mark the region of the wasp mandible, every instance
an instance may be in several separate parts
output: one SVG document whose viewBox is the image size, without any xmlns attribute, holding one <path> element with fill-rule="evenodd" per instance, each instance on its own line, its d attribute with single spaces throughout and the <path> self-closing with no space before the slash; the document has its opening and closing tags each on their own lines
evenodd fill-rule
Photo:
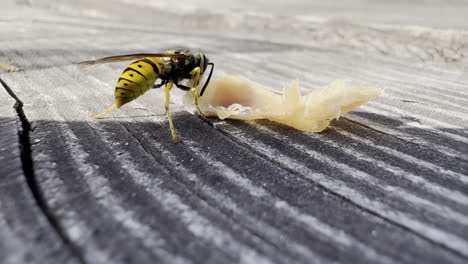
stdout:
<svg viewBox="0 0 468 264">
<path fill-rule="evenodd" d="M 195 105 L 202 116 L 203 114 L 198 104 L 200 95 L 202 96 L 211 78 L 213 72 L 214 66 L 202 52 L 193 53 L 188 50 L 181 49 L 171 50 L 161 53 L 145 53 L 114 56 L 103 58 L 96 60 L 80 62 L 79 65 L 83 66 L 139 59 L 127 66 L 120 76 L 115 87 L 115 103 L 105 111 L 99 114 L 90 116 L 96 118 L 108 113 L 114 109 L 120 107 L 129 102 L 134 100 L 152 88 L 158 88 L 164 85 L 166 98 L 165 103 L 165 108 L 170 127 L 172 137 L 175 142 L 180 141 L 176 135 L 169 109 L 170 97 L 170 90 L 174 84 L 180 89 L 187 90 L 193 93 L 195 98 Z M 196 88 L 203 77 L 208 65 L 212 68 L 205 83 L 199 95 Z M 180 82 L 187 78 L 192 87 L 185 86 Z M 159 84 L 155 84 L 158 78 L 162 80 Z"/>
</svg>

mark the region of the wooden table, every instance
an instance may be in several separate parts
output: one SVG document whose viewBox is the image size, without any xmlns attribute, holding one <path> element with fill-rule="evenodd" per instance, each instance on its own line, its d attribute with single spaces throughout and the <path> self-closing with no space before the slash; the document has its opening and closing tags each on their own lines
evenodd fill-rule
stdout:
<svg viewBox="0 0 468 264">
<path fill-rule="evenodd" d="M 286 9 L 274 4 L 263 10 L 260 1 L 239 5 L 237 9 L 226 9 L 205 3 L 197 9 L 138 5 L 114 1 L 13 1 L 6 0 L 5 11 L 0 18 L 0 63 L 17 66 L 22 71 L 0 74 L 0 263 L 468 263 L 468 75 L 465 69 L 468 62 L 468 37 L 464 3 L 455 1 L 412 4 L 369 5 L 349 1 L 342 5 L 333 3 L 313 9 Z M 71 63 L 111 55 L 141 52 L 155 52 L 180 45 L 205 52 L 216 65 L 215 78 L 229 74 L 241 76 L 278 90 L 296 77 L 304 90 L 324 85 L 338 78 L 351 78 L 359 84 L 377 85 L 385 89 L 385 94 L 334 122 L 330 128 L 319 134 L 304 133 L 268 121 L 248 122 L 203 118 L 194 113 L 194 107 L 182 104 L 183 91 L 173 90 L 171 107 L 177 132 L 183 143 L 172 143 L 164 110 L 163 90 L 155 90 L 101 119 L 91 119 L 86 116 L 102 111 L 113 102 L 113 85 L 126 63 L 108 64 L 81 70 Z M 435 18 L 438 11 L 448 14 L 445 20 Z M 299 7 L 307 7 L 306 1 L 293 1 Z M 310 11 L 314 16 L 303 16 Z"/>
</svg>

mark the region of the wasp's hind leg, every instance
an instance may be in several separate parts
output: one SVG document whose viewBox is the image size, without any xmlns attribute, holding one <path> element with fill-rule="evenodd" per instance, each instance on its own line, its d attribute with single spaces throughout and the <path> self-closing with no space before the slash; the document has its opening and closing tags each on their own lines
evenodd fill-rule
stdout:
<svg viewBox="0 0 468 264">
<path fill-rule="evenodd" d="M 170 98 L 170 90 L 172 87 L 173 83 L 174 82 L 170 81 L 165 84 L 165 92 L 166 96 L 165 107 L 167 117 L 169 122 L 172 138 L 174 142 L 180 142 L 180 140 L 176 135 L 173 123 L 172 118 L 170 114 L 169 108 Z"/>
</svg>

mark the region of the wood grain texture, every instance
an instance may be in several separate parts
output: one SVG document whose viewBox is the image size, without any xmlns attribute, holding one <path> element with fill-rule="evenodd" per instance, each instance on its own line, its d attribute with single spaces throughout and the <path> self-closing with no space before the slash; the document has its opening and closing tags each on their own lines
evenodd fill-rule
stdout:
<svg viewBox="0 0 468 264">
<path fill-rule="evenodd" d="M 1 133 L 0 142 L 0 182 L 0 255 L 1 262 L 6 264 L 23 263 L 79 263 L 57 233 L 55 229 L 41 210 L 32 194 L 23 170 L 19 134 L 22 129 L 20 119 L 17 112 L 19 107 L 18 103 L 1 85 L 0 91 L 0 129 Z"/>
<path fill-rule="evenodd" d="M 0 106 L 2 135 L 0 160 L 9 165 L 0 169 L 0 224 L 0 256 L 8 262 L 55 263 L 404 263 L 466 263 L 468 243 L 468 127 L 465 122 L 468 117 L 468 76 L 463 69 L 464 60 L 420 60 L 403 52 L 362 52 L 351 46 L 327 45 L 328 41 L 305 43 L 245 38 L 212 33 L 200 34 L 159 31 L 145 24 L 122 23 L 110 18 L 67 16 L 43 9 L 14 9 L 0 24 L 0 32 L 11 37 L 0 42 L 0 62 L 18 66 L 23 72 L 0 74 L 0 79 L 23 103 L 22 109 L 30 127 L 28 134 L 35 186 L 28 186 L 19 149 L 24 142 L 18 140 L 17 114 L 13 107 L 15 101 L 1 89 Z M 182 105 L 183 91 L 173 89 L 171 110 L 181 144 L 173 144 L 165 116 L 163 91 L 156 89 L 102 119 L 89 119 L 88 115 L 98 113 L 113 103 L 113 84 L 126 63 L 109 64 L 80 70 L 71 63 L 110 55 L 154 51 L 182 45 L 194 50 L 204 50 L 216 65 L 215 77 L 231 74 L 242 76 L 277 90 L 294 78 L 299 78 L 303 90 L 323 85 L 337 78 L 352 78 L 358 83 L 378 85 L 386 89 L 384 95 L 335 122 L 323 133 L 315 134 L 299 132 L 270 122 L 222 121 L 193 114 L 193 107 Z M 364 30 L 360 33 L 367 38 L 385 41 L 384 51 L 394 45 Z M 26 13 L 33 15 L 34 23 L 18 20 Z M 429 52 L 430 48 L 418 44 L 416 49 Z M 360 39 L 351 33 L 345 40 Z M 38 193 L 44 204 L 37 205 Z M 33 1 L 42 7 L 46 1 Z"/>
</svg>

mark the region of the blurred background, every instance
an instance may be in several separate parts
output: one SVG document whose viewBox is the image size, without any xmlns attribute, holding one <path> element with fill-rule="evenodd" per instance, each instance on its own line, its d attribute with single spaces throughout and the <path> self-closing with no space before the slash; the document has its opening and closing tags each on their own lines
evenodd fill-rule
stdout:
<svg viewBox="0 0 468 264">
<path fill-rule="evenodd" d="M 295 19 L 299 22 L 331 20 L 349 20 L 354 22 L 428 26 L 440 28 L 467 29 L 466 13 L 468 9 L 468 2 L 461 0 L 417 0 L 413 1 L 401 0 L 390 1 L 382 0 L 343 0 L 319 1 L 297 0 L 286 1 L 244 0 L 239 1 L 193 0 L 176 1 L 162 0 L 134 1 L 130 0 L 104 0 L 100 1 L 84 0 L 79 1 L 69 0 L 2 0 L 8 4 L 53 9 L 73 15 L 85 15 L 93 17 L 110 18 L 122 21 L 177 27 L 182 25 L 190 27 L 205 26 L 205 30 L 216 28 L 222 29 L 222 26 L 248 26 L 253 24 L 254 19 L 268 21 L 274 25 L 278 25 L 284 19 Z M 183 24 L 190 19 L 191 23 Z M 298 26 L 291 23 L 291 27 Z M 170 16 L 171 23 L 167 21 Z"/>
<path fill-rule="evenodd" d="M 27 8 L 42 9 L 67 15 L 71 19 L 75 17 L 88 17 L 94 20 L 122 22 L 144 29 L 191 34 L 207 34 L 299 44 L 310 47 L 349 49 L 360 52 L 437 62 L 461 64 L 466 64 L 468 35 L 458 31 L 467 29 L 466 14 L 468 14 L 468 2 L 460 0 L 420 0 L 410 1 L 398 0 L 394 1 L 374 0 L 315 1 L 301 0 L 281 1 L 247 0 L 237 1 L 196 0 L 175 1 L 163 0 L 134 1 L 130 0 L 104 0 L 100 1 L 88 0 L 1 0 L 6 11 L 0 17 L 9 16 L 9 10 L 24 7 L 21 19 L 32 19 L 38 16 L 36 10 L 32 16 L 28 16 Z M 148 43 L 149 50 L 160 50 L 157 43 Z M 133 43 L 135 39 L 129 39 L 128 43 Z M 120 40 L 123 46 L 125 41 Z"/>
</svg>

